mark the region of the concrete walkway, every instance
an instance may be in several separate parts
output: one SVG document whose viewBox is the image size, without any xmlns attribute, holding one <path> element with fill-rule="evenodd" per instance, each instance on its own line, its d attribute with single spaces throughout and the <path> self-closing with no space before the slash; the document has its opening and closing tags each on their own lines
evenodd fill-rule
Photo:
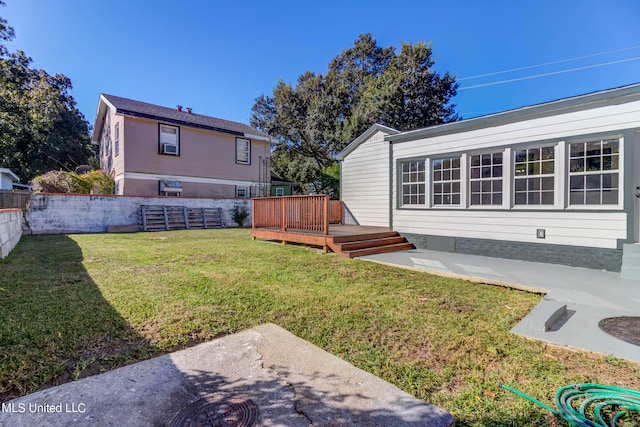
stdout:
<svg viewBox="0 0 640 427">
<path fill-rule="evenodd" d="M 267 324 L 181 351 L 38 392 L 2 404 L 0 426 L 116 426 L 121 427 L 168 426 L 174 420 L 186 421 L 187 425 L 281 426 L 293 427 L 320 426 L 406 426 L 447 427 L 453 425 L 453 416 L 434 406 L 419 400 L 377 377 L 365 372 L 272 324 Z M 199 413 L 184 414 L 185 408 L 202 408 Z"/>
<path fill-rule="evenodd" d="M 623 341 L 604 332 L 598 326 L 598 322 L 605 318 L 623 316 L 640 316 L 640 280 L 624 279 L 617 273 L 556 265 L 417 249 L 413 250 L 366 256 L 361 259 L 428 272 L 439 275 L 464 279 L 475 282 L 507 286 L 546 294 L 541 302 L 511 331 L 517 334 L 561 345 L 614 356 L 640 363 L 640 347 Z"/>
</svg>

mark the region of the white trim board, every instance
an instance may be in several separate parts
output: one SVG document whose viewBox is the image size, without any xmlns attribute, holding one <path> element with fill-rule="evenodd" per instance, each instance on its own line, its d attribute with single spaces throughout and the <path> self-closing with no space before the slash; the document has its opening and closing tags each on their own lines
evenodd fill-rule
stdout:
<svg viewBox="0 0 640 427">
<path fill-rule="evenodd" d="M 252 186 L 256 183 L 252 181 L 230 180 L 185 176 L 138 173 L 125 172 L 122 176 L 115 180 L 127 179 L 148 180 L 169 180 L 193 183 L 216 184 L 242 186 Z"/>
</svg>

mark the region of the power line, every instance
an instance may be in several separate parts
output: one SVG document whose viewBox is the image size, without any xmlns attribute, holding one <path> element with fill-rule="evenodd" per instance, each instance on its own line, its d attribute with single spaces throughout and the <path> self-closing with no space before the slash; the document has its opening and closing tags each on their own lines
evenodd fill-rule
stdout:
<svg viewBox="0 0 640 427">
<path fill-rule="evenodd" d="M 593 68 L 638 60 L 640 59 L 640 56 L 631 58 L 604 63 L 586 66 L 565 70 L 563 70 L 534 75 L 488 83 L 483 84 L 479 84 L 470 86 L 458 88 L 458 91 L 484 87 L 519 81 L 543 77 L 560 74 L 577 71 Z"/>
<path fill-rule="evenodd" d="M 562 63 L 583 59 L 615 53 L 625 51 L 636 49 L 640 48 L 640 45 L 635 46 L 599 53 L 593 54 L 577 57 L 567 59 L 544 63 L 516 68 L 507 70 L 488 73 L 456 79 L 458 81 L 468 80 L 478 78 L 502 74 L 529 69 Z"/>
</svg>

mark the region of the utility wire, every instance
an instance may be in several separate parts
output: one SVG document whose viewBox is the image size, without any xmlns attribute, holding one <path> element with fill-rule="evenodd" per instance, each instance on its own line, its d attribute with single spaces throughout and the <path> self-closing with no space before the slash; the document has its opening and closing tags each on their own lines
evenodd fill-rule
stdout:
<svg viewBox="0 0 640 427">
<path fill-rule="evenodd" d="M 561 60 L 539 64 L 511 69 L 507 70 L 488 73 L 472 76 L 455 79 L 458 81 L 468 80 L 478 78 L 508 73 L 551 65 L 573 61 L 583 59 L 599 56 L 620 52 L 625 51 L 636 49 L 640 48 L 640 45 L 635 46 L 599 53 L 593 54 L 577 57 Z"/>
<path fill-rule="evenodd" d="M 586 66 L 546 73 L 505 80 L 494 82 L 463 87 L 458 88 L 458 91 L 484 87 L 497 85 L 507 83 L 543 77 L 560 74 L 577 71 L 599 67 L 638 60 L 640 59 L 640 56 L 631 58 L 604 63 Z"/>
</svg>

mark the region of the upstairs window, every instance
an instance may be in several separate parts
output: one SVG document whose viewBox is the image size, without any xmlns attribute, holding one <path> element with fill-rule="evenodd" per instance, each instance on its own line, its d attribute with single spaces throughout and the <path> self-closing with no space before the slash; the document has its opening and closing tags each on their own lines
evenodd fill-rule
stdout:
<svg viewBox="0 0 640 427">
<path fill-rule="evenodd" d="M 241 164 L 250 164 L 250 140 L 246 139 L 238 138 L 236 140 L 236 163 Z"/>
<path fill-rule="evenodd" d="M 160 153 L 170 155 L 179 155 L 179 128 L 174 126 L 162 125 L 162 123 L 159 127 L 159 135 Z"/>
<path fill-rule="evenodd" d="M 116 123 L 114 129 L 114 155 L 118 157 L 120 149 L 119 138 L 119 123 Z"/>
<path fill-rule="evenodd" d="M 515 205 L 527 205 L 531 206 L 540 205 L 554 205 L 555 167 L 555 147 L 551 146 L 545 147 L 534 147 L 515 151 L 515 160 L 514 165 L 515 175 L 514 179 L 515 193 Z"/>
<path fill-rule="evenodd" d="M 460 190 L 461 186 L 460 181 L 460 157 L 453 157 L 451 158 L 439 159 L 433 160 L 432 164 L 433 174 L 433 206 L 459 206 L 461 201 Z"/>
<path fill-rule="evenodd" d="M 470 164 L 470 205 L 502 205 L 503 198 L 502 193 L 503 161 L 503 155 L 500 151 L 499 153 L 493 153 L 469 156 Z"/>
<path fill-rule="evenodd" d="M 420 161 L 401 162 L 402 178 L 402 205 L 425 205 L 425 194 L 425 160 Z"/>
<path fill-rule="evenodd" d="M 573 143 L 569 144 L 570 157 L 569 176 L 569 205 L 617 205 L 619 201 L 619 163 L 620 139 L 608 139 L 596 141 Z"/>
</svg>

